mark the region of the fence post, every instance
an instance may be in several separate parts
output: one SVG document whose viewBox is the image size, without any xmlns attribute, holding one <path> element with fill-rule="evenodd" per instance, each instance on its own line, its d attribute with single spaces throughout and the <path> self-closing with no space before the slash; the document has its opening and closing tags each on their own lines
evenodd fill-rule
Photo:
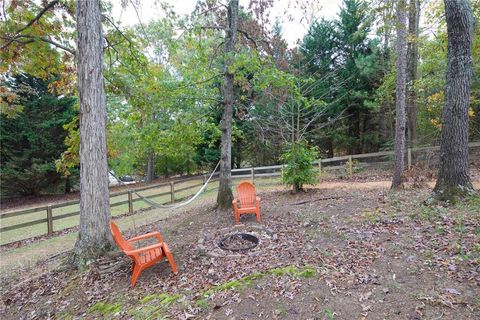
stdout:
<svg viewBox="0 0 480 320">
<path fill-rule="evenodd" d="M 128 201 L 129 213 L 133 213 L 133 208 L 132 193 L 131 191 L 128 191 Z"/>
<path fill-rule="evenodd" d="M 254 168 L 252 165 L 251 172 L 251 178 L 253 184 L 254 182 L 255 177 L 254 172 Z"/>
<path fill-rule="evenodd" d="M 52 208 L 50 204 L 48 207 L 47 205 L 47 233 L 48 235 L 52 235 L 53 233 L 53 222 Z"/>
<path fill-rule="evenodd" d="M 176 182 L 172 181 L 170 183 L 171 202 L 174 202 L 175 200 L 175 196 L 174 183 Z"/>
<path fill-rule="evenodd" d="M 412 150 L 413 149 L 409 148 L 407 150 L 407 166 L 408 170 L 410 170 L 412 166 Z"/>
<path fill-rule="evenodd" d="M 353 162 L 352 157 L 350 154 L 348 157 L 348 162 L 349 176 L 353 176 Z"/>
</svg>

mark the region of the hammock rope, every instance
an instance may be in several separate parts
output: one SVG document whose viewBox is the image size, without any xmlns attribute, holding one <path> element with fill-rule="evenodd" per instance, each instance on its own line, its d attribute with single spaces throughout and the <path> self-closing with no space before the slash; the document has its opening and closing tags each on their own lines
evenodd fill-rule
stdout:
<svg viewBox="0 0 480 320">
<path fill-rule="evenodd" d="M 186 201 L 176 204 L 169 205 L 163 204 L 158 203 L 146 197 L 139 194 L 135 189 L 131 189 L 127 188 L 127 190 L 133 193 L 142 200 L 152 206 L 156 208 L 163 209 L 176 209 L 187 205 L 194 201 L 206 188 L 216 171 L 221 161 L 219 161 L 207 180 L 199 190 L 199 191 Z M 127 185 L 117 177 L 110 171 L 108 172 L 117 180 L 120 185 Z"/>
</svg>

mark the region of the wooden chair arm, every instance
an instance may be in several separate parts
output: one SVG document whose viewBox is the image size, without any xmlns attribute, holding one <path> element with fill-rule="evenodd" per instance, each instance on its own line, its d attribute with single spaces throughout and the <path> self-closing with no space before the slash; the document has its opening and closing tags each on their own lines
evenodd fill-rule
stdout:
<svg viewBox="0 0 480 320">
<path fill-rule="evenodd" d="M 163 248 L 164 244 L 163 242 L 161 243 L 159 243 L 145 247 L 133 250 L 131 250 L 125 251 L 125 254 L 130 255 L 138 254 L 141 253 L 155 249 L 159 248 Z"/>
<path fill-rule="evenodd" d="M 160 241 L 158 242 L 163 242 L 163 239 L 160 233 L 158 232 L 152 232 L 150 233 L 149 233 L 131 238 L 132 239 L 127 240 L 127 242 L 133 242 L 149 238 L 155 237 Z"/>
<path fill-rule="evenodd" d="M 237 206 L 238 208 L 238 199 L 234 198 L 232 201 L 232 204 L 236 210 Z"/>
<path fill-rule="evenodd" d="M 261 198 L 257 196 L 256 198 L 256 202 L 259 204 L 260 204 Z"/>
</svg>

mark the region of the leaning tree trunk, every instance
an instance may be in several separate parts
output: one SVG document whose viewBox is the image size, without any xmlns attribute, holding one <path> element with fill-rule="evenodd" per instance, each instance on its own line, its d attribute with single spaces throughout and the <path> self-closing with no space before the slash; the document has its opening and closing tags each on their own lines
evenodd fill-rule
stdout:
<svg viewBox="0 0 480 320">
<path fill-rule="evenodd" d="M 113 241 L 109 228 L 109 222 L 111 217 L 109 203 L 108 174 L 106 143 L 106 116 L 105 97 L 102 67 L 103 42 L 100 9 L 100 0 L 94 0 L 84 1 L 78 0 L 76 4 L 77 36 L 77 68 L 80 111 L 80 222 L 78 238 L 74 248 L 72 261 L 77 266 L 83 266 L 90 260 L 98 257 L 112 248 Z"/>
<path fill-rule="evenodd" d="M 397 189 L 402 187 L 402 176 L 404 169 L 405 134 L 406 121 L 405 116 L 406 92 L 406 11 L 406 0 L 399 0 L 397 6 L 397 38 L 396 43 L 397 55 L 396 68 L 397 66 L 396 87 L 396 116 L 395 139 L 395 158 L 394 171 L 391 189 Z"/>
<path fill-rule="evenodd" d="M 231 54 L 234 50 L 236 38 L 238 19 L 238 0 L 231 0 L 228 6 L 228 28 L 226 33 L 225 48 L 225 59 L 224 82 L 222 87 L 223 99 L 223 113 L 221 123 L 221 132 L 222 130 L 221 145 L 220 174 L 219 188 L 217 196 L 217 204 L 219 208 L 230 208 L 233 198 L 233 194 L 231 188 L 231 168 L 232 124 L 234 97 L 234 75 L 229 72 L 228 68 L 232 61 Z"/>
<path fill-rule="evenodd" d="M 471 9 L 467 0 L 444 0 L 447 26 L 448 42 L 445 99 L 445 103 L 442 114 L 442 130 L 440 148 L 440 167 L 434 193 L 439 200 L 453 200 L 458 196 L 462 196 L 474 190 L 469 176 L 468 151 L 469 119 L 468 112 L 472 75 L 472 54 L 473 28 L 474 20 Z"/>
<path fill-rule="evenodd" d="M 407 119 L 408 147 L 414 147 L 416 142 L 417 136 L 416 128 L 417 126 L 417 99 L 415 85 L 418 78 L 418 45 L 419 29 L 420 7 L 419 0 L 410 0 L 409 7 L 408 31 L 409 37 L 407 45 L 407 103 L 406 101 L 407 109 Z M 414 159 L 414 154 L 411 155 Z"/>
</svg>

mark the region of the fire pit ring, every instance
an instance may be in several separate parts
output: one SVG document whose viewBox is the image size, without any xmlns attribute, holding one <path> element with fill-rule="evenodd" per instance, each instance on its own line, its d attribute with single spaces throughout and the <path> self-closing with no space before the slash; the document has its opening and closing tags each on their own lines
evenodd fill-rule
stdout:
<svg viewBox="0 0 480 320">
<path fill-rule="evenodd" d="M 245 233 L 235 233 L 226 236 L 222 238 L 219 242 L 218 246 L 223 250 L 236 251 L 246 251 L 254 248 L 259 244 L 259 239 L 255 236 L 251 234 Z M 240 245 L 238 246 L 234 245 L 236 241 Z"/>
</svg>

